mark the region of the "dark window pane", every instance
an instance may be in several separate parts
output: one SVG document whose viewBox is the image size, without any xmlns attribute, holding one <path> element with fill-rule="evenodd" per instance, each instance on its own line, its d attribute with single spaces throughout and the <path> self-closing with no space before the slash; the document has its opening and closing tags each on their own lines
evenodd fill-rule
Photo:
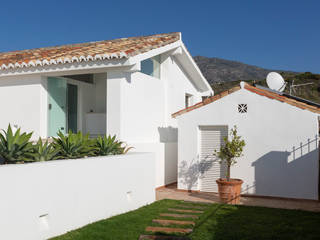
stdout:
<svg viewBox="0 0 320 240">
<path fill-rule="evenodd" d="M 153 76 L 153 71 L 154 65 L 152 59 L 145 59 L 147 60 L 143 60 L 141 63 L 141 72 L 148 75 Z"/>
<path fill-rule="evenodd" d="M 78 88 L 76 85 L 68 84 L 67 87 L 67 105 L 68 105 L 67 109 L 68 127 L 68 131 L 71 130 L 75 133 L 77 132 L 77 111 L 78 105 L 77 107 L 78 97 Z"/>
</svg>

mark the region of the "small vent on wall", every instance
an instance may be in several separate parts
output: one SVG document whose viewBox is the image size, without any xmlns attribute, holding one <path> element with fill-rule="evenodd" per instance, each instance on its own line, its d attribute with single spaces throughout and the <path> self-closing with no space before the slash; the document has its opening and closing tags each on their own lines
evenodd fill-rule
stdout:
<svg viewBox="0 0 320 240">
<path fill-rule="evenodd" d="M 238 104 L 238 112 L 241 113 L 247 113 L 247 104 Z"/>
<path fill-rule="evenodd" d="M 49 215 L 47 214 L 42 214 L 44 215 L 40 215 L 39 218 L 40 229 L 43 231 L 45 231 L 49 230 Z"/>
<path fill-rule="evenodd" d="M 132 202 L 132 191 L 129 191 L 126 193 L 128 202 Z"/>
</svg>

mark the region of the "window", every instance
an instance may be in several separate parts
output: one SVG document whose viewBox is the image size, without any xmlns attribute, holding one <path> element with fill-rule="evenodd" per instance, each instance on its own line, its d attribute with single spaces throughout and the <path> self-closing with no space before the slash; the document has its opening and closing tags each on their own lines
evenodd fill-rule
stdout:
<svg viewBox="0 0 320 240">
<path fill-rule="evenodd" d="M 247 104 L 238 104 L 238 112 L 241 113 L 247 113 Z"/>
<path fill-rule="evenodd" d="M 158 56 L 141 61 L 141 72 L 150 76 L 152 76 L 160 79 L 160 55 L 156 55 Z"/>
<path fill-rule="evenodd" d="M 202 96 L 202 101 L 203 101 L 210 97 L 211 96 Z"/>
<path fill-rule="evenodd" d="M 185 97 L 185 106 L 186 108 L 193 105 L 193 96 L 190 94 L 186 94 Z"/>
</svg>

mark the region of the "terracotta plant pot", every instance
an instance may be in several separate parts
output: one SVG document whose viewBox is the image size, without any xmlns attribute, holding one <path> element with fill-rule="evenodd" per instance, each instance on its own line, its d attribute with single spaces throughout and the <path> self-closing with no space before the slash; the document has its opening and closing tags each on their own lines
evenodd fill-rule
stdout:
<svg viewBox="0 0 320 240">
<path fill-rule="evenodd" d="M 225 180 L 227 179 L 223 179 L 219 178 L 221 179 L 216 180 L 218 187 L 219 195 L 221 202 L 229 204 L 239 204 L 240 202 L 241 184 L 242 186 L 243 181 L 240 179 L 230 179 L 230 181 Z"/>
</svg>

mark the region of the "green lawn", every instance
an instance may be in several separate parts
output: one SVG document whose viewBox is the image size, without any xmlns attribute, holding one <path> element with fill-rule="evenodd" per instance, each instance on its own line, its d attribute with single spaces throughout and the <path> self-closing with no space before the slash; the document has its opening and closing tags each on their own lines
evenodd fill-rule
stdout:
<svg viewBox="0 0 320 240">
<path fill-rule="evenodd" d="M 320 239 L 320 213 L 316 213 L 296 210 L 291 210 L 277 209 L 258 207 L 235 206 L 216 204 L 203 206 L 208 206 L 205 211 L 196 222 L 193 233 L 189 234 L 190 239 L 204 240 L 223 239 L 229 240 L 236 239 L 257 239 L 261 240 L 270 239 L 274 240 L 279 239 L 287 239 L 291 240 L 300 239 L 306 240 L 313 239 Z M 110 239 L 119 240 L 138 239 L 139 235 L 145 233 L 146 226 L 156 226 L 156 224 L 152 223 L 152 219 L 159 218 L 159 213 L 168 213 L 168 208 L 174 208 L 183 201 L 167 200 L 162 200 L 136 210 L 88 225 L 80 229 L 68 233 L 62 236 L 54 238 L 54 240 L 105 240 Z"/>
</svg>

